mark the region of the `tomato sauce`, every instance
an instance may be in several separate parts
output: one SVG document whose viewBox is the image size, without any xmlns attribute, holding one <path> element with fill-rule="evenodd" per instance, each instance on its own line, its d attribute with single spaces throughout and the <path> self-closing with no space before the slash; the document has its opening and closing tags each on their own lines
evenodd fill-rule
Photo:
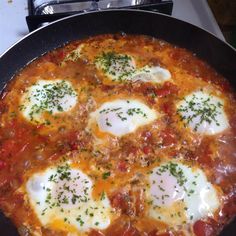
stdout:
<svg viewBox="0 0 236 236">
<path fill-rule="evenodd" d="M 236 105 L 235 93 L 227 81 L 211 67 L 191 53 L 184 49 L 176 47 L 164 41 L 144 36 L 118 35 L 102 35 L 70 43 L 63 47 L 43 55 L 28 65 L 19 72 L 1 95 L 0 106 L 0 207 L 5 214 L 11 218 L 18 228 L 20 234 L 26 236 L 30 232 L 37 231 L 46 236 L 59 235 L 68 235 L 63 231 L 58 231 L 42 226 L 39 220 L 27 201 L 26 193 L 19 191 L 29 175 L 57 163 L 63 155 L 67 155 L 72 161 L 79 160 L 83 170 L 89 172 L 90 166 L 96 166 L 99 170 L 109 172 L 109 177 L 105 180 L 99 180 L 100 188 L 95 189 L 93 195 L 98 196 L 105 188 L 111 204 L 119 216 L 104 230 L 91 229 L 86 235 L 93 236 L 166 236 L 178 235 L 216 236 L 222 229 L 236 214 L 236 131 L 235 127 L 236 119 L 235 113 Z M 145 197 L 142 182 L 147 172 L 161 160 L 166 159 L 171 160 L 183 159 L 189 164 L 203 169 L 209 181 L 220 189 L 222 196 L 220 210 L 210 217 L 197 221 L 187 229 L 183 228 L 173 230 L 165 222 L 157 221 L 146 215 L 148 207 Z M 118 138 L 114 136 L 101 133 L 97 134 L 104 142 L 94 145 L 94 136 L 86 130 L 90 113 L 103 103 L 121 97 L 139 99 L 160 113 L 159 119 L 150 124 L 141 127 L 134 132 Z M 49 117 L 49 124 L 34 124 L 23 117 L 20 107 L 22 95 L 28 88 L 39 80 L 54 80 L 58 78 L 69 81 L 75 87 L 78 94 L 78 102 L 72 112 L 67 112 L 54 118 Z M 226 113 L 231 127 L 219 134 L 210 136 L 199 135 L 180 124 L 178 115 L 176 111 L 176 102 L 193 91 L 210 87 L 212 92 L 223 99 Z M 161 83 L 121 83 L 112 81 L 97 70 L 93 62 L 96 55 L 105 50 L 110 50 L 131 55 L 136 59 L 137 67 L 142 67 L 146 65 L 161 66 L 171 71 L 172 80 Z M 84 51 L 88 58 L 82 57 L 77 60 L 70 60 L 66 57 L 81 44 L 86 44 Z"/>
</svg>

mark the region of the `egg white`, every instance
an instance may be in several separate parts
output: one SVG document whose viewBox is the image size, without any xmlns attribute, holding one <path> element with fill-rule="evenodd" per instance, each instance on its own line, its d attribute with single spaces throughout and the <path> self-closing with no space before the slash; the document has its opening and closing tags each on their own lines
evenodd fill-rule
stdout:
<svg viewBox="0 0 236 236">
<path fill-rule="evenodd" d="M 177 111 L 184 123 L 188 126 L 194 131 L 201 134 L 212 135 L 219 133 L 223 131 L 229 127 L 228 119 L 224 111 L 224 101 L 218 97 L 214 96 L 202 91 L 197 91 L 188 95 L 182 100 L 177 104 Z"/>
<path fill-rule="evenodd" d="M 97 58 L 95 63 L 98 70 L 102 71 L 109 78 L 113 81 L 117 81 L 120 82 L 124 81 L 135 82 L 142 82 L 161 83 L 171 79 L 171 75 L 169 70 L 162 68 L 158 66 L 146 66 L 142 68 L 137 68 L 136 65 L 135 60 L 132 56 L 125 54 L 120 54 L 113 52 L 105 52 Z"/>
<path fill-rule="evenodd" d="M 167 81 L 171 79 L 171 75 L 169 70 L 162 68 L 158 66 L 151 67 L 149 66 L 145 66 L 145 67 L 138 70 L 138 68 L 131 77 L 130 80 L 133 82 L 145 82 L 158 83 L 162 83 Z"/>
<path fill-rule="evenodd" d="M 93 181 L 87 175 L 77 168 L 73 168 L 67 163 L 60 166 L 52 167 L 40 172 L 33 174 L 28 180 L 26 184 L 26 191 L 31 206 L 43 226 L 56 230 L 60 229 L 70 232 L 72 227 L 72 232 L 88 232 L 91 228 L 96 229 L 104 229 L 109 226 L 112 209 L 109 201 L 105 193 L 100 199 L 93 199 L 92 193 Z"/>
<path fill-rule="evenodd" d="M 71 83 L 67 81 L 56 79 L 58 80 L 39 80 L 34 84 L 28 88 L 21 98 L 20 103 L 20 109 L 25 119 L 31 122 L 35 123 L 39 123 L 41 124 L 46 122 L 42 114 L 46 113 L 52 115 L 68 112 L 76 105 L 77 101 L 77 95 Z"/>
<path fill-rule="evenodd" d="M 105 75 L 113 81 L 123 81 L 125 80 L 135 72 L 135 61 L 131 56 L 124 54 L 120 54 L 113 52 L 104 52 L 96 58 L 95 62 L 96 68 L 101 71 L 106 74 Z"/>
<path fill-rule="evenodd" d="M 65 57 L 62 63 L 63 63 L 67 61 L 74 61 L 74 62 L 78 60 L 78 59 L 82 57 L 82 51 L 85 46 L 85 44 L 80 44 L 77 48 L 68 53 Z"/>
<path fill-rule="evenodd" d="M 202 170 L 198 168 L 192 168 L 186 165 L 176 162 L 167 162 L 153 169 L 149 175 L 149 185 L 150 187 L 147 192 L 147 198 L 149 201 L 149 216 L 173 226 L 181 225 L 187 223 L 193 223 L 199 219 L 206 217 L 211 217 L 220 206 L 220 202 L 218 194 L 214 186 L 210 183 Z"/>
<path fill-rule="evenodd" d="M 101 132 L 104 132 L 120 137 L 129 133 L 131 133 L 141 126 L 149 124 L 155 120 L 159 116 L 155 110 L 151 109 L 145 104 L 138 100 L 134 99 L 117 99 L 115 100 L 103 103 L 97 110 L 90 114 L 90 117 L 88 126 L 91 127 L 95 123 L 98 127 Z"/>
</svg>

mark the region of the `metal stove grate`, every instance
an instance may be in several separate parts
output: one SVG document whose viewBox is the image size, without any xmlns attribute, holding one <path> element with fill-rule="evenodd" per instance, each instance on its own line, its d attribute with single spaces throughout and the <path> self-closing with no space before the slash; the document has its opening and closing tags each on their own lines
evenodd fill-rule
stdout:
<svg viewBox="0 0 236 236">
<path fill-rule="evenodd" d="M 138 9 L 158 12 L 166 14 L 171 15 L 173 6 L 173 0 L 89 0 L 55 0 L 51 1 L 39 0 L 28 0 L 29 12 L 29 16 L 26 17 L 27 24 L 30 32 L 44 25 L 64 17 L 79 13 L 102 10 L 107 9 Z"/>
</svg>

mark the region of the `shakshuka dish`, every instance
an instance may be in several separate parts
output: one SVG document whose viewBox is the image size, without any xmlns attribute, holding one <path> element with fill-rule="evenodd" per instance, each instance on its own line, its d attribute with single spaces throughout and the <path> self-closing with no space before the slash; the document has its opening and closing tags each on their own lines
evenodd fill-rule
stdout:
<svg viewBox="0 0 236 236">
<path fill-rule="evenodd" d="M 21 236 L 74 236 L 78 235 L 99 236 L 215 236 L 236 216 L 236 101 L 235 94 L 228 82 L 211 67 L 186 50 L 172 45 L 164 41 L 141 35 L 120 35 L 102 35 L 73 42 L 50 52 L 35 60 L 19 72 L 2 93 L 0 103 L 0 209 L 14 222 Z"/>
</svg>

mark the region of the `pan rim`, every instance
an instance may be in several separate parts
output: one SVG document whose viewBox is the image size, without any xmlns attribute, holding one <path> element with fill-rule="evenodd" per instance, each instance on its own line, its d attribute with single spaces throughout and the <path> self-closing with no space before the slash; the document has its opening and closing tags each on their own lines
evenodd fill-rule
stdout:
<svg viewBox="0 0 236 236">
<path fill-rule="evenodd" d="M 188 22 L 175 18 L 175 17 L 160 13 L 147 11 L 146 10 L 126 9 L 109 9 L 107 10 L 103 10 L 88 12 L 80 13 L 65 17 L 61 19 L 59 19 L 45 26 L 39 28 L 29 33 L 20 39 L 8 48 L 0 55 L 0 59 L 6 54 L 13 48 L 22 41 L 34 34 L 37 34 L 38 31 L 43 30 L 47 27 L 53 27 L 54 24 L 57 24 L 62 21 L 73 18 L 77 18 L 77 17 L 89 14 L 101 14 L 104 12 L 137 12 L 146 13 L 154 15 L 158 15 L 175 20 L 182 22 L 187 25 L 191 26 L 195 29 L 199 29 L 202 31 L 204 31 L 209 34 L 213 36 L 216 40 L 220 41 L 225 45 L 229 46 L 229 48 L 233 49 L 233 52 L 236 53 L 236 48 L 235 48 L 228 43 L 221 39 L 217 37 L 217 36 L 205 29 L 197 26 Z M 1 91 L 0 89 L 0 93 L 4 90 L 4 86 Z M 234 219 L 230 220 L 233 221 Z M 38 57 L 40 56 L 39 54 Z"/>
<path fill-rule="evenodd" d="M 231 49 L 236 53 L 236 48 L 235 48 L 227 42 L 217 37 L 216 35 L 209 31 L 201 27 L 197 26 L 193 24 L 166 14 L 144 10 L 136 9 L 106 9 L 104 10 L 92 11 L 82 12 L 84 13 L 79 13 L 56 20 L 52 22 L 47 25 L 41 27 L 29 33 L 17 41 L 8 48 L 1 54 L 0 55 L 0 59 L 9 51 L 18 44 L 26 38 L 30 37 L 31 35 L 35 34 L 39 31 L 44 30 L 44 28 L 49 27 L 53 27 L 54 24 L 58 24 L 59 22 L 64 21 L 71 18 L 75 18 L 81 16 L 89 14 L 102 14 L 105 12 L 138 12 L 151 14 L 156 15 L 160 15 L 164 17 L 179 21 L 185 24 L 187 24 L 197 29 L 199 29 L 213 36 L 215 39 L 220 41 Z"/>
</svg>

